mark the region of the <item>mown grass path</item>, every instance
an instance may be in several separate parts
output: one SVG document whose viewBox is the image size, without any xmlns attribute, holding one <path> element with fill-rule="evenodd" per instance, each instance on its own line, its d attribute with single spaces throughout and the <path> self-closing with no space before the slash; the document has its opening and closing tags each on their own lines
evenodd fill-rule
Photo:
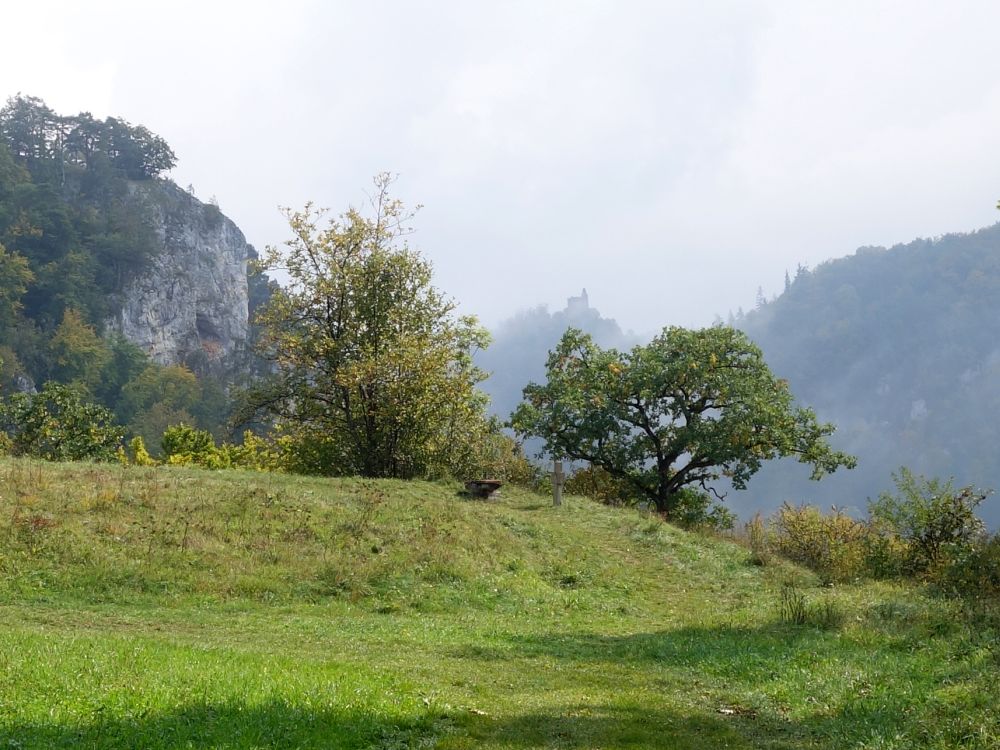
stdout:
<svg viewBox="0 0 1000 750">
<path fill-rule="evenodd" d="M 810 575 L 790 566 L 753 567 L 737 545 L 681 532 L 650 517 L 571 498 L 563 509 L 550 508 L 546 499 L 513 490 L 497 503 L 468 502 L 449 484 L 320 480 L 231 472 L 120 469 L 7 461 L 0 463 L 0 575 L 0 748 L 538 748 L 994 748 L 1000 746 L 994 644 L 955 616 L 951 604 L 903 586 L 876 583 L 823 590 Z M 844 618 L 827 629 L 784 625 L 778 617 L 781 586 L 789 582 L 813 602 L 829 601 Z"/>
</svg>

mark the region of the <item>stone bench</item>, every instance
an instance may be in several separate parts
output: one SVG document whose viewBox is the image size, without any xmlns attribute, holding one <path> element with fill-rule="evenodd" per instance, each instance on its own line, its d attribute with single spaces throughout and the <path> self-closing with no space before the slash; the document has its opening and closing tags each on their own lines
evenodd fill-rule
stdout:
<svg viewBox="0 0 1000 750">
<path fill-rule="evenodd" d="M 480 480 L 473 480 L 465 482 L 466 491 L 474 498 L 488 499 L 499 493 L 499 490 L 502 484 L 501 480 L 489 479 L 482 479 Z"/>
</svg>

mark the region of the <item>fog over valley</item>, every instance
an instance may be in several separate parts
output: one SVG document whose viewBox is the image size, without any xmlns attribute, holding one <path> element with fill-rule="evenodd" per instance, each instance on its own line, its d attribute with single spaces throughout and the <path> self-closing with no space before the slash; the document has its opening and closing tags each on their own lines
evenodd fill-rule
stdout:
<svg viewBox="0 0 1000 750">
<path fill-rule="evenodd" d="M 0 444 L 0 748 L 454 750 L 729 748 L 736 750 L 998 750 L 1000 742 L 1000 306 L 1000 5 L 994 0 L 513 0 L 49 1 L 0 4 Z"/>
</svg>

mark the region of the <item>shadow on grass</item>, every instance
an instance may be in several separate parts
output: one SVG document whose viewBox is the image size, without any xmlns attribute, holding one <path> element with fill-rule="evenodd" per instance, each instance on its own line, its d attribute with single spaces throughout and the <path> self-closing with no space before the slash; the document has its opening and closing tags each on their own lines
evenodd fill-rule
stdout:
<svg viewBox="0 0 1000 750">
<path fill-rule="evenodd" d="M 230 704 L 188 705 L 169 712 L 148 714 L 141 712 L 112 719 L 97 719 L 89 723 L 73 725 L 46 723 L 13 725 L 0 723 L 0 747 L 27 750 L 58 748 L 122 748 L 150 750 L 178 750 L 182 748 L 225 748 L 229 750 L 260 750 L 265 748 L 404 748 L 418 745 L 439 730 L 434 717 L 394 721 L 373 713 L 305 708 L 280 702 L 262 705 Z"/>
<path fill-rule="evenodd" d="M 515 506 L 516 510 L 523 511 L 535 511 L 552 509 L 553 505 L 552 502 L 546 502 L 542 503 L 534 502 L 532 503 L 527 503 Z"/>
<path fill-rule="evenodd" d="M 769 722 L 743 716 L 722 717 L 706 713 L 688 715 L 651 708 L 578 705 L 498 719 L 467 714 L 456 717 L 393 722 L 373 714 L 310 710 L 274 703 L 263 706 L 229 705 L 190 706 L 161 714 L 124 717 L 81 725 L 28 724 L 0 729 L 0 746 L 27 750 L 63 748 L 174 750 L 193 748 L 214 748 L 226 750 L 380 748 L 384 750 L 437 746 L 434 738 L 441 734 L 441 747 L 477 747 L 481 744 L 511 748 L 670 748 L 679 750 L 717 747 L 778 750 L 801 750 L 808 747 L 794 725 Z"/>
<path fill-rule="evenodd" d="M 561 748 L 669 748 L 673 750 L 703 750 L 707 748 L 724 748 L 754 750 L 800 750 L 811 746 L 794 725 L 762 721 L 742 716 L 725 717 L 708 713 L 685 714 L 653 708 L 576 705 L 558 711 L 530 713 L 505 720 L 482 720 L 467 726 L 467 736 L 457 735 L 461 740 L 470 739 L 477 744 L 514 748 L 556 747 Z M 444 747 L 450 747 L 446 739 Z"/>
<path fill-rule="evenodd" d="M 652 662 L 689 667 L 710 668 L 714 665 L 729 667 L 737 660 L 767 661 L 771 665 L 794 658 L 801 649 L 818 647 L 830 638 L 829 634 L 814 630 L 776 625 L 763 628 L 719 627 L 689 627 L 651 633 L 640 633 L 617 636 L 585 633 L 528 635 L 512 636 L 506 645 L 493 647 L 471 646 L 459 650 L 453 655 L 463 658 L 486 660 L 547 657 L 567 660 L 625 662 Z"/>
<path fill-rule="evenodd" d="M 922 712 L 915 704 L 929 699 L 934 679 L 921 659 L 906 664 L 890 653 L 881 665 L 879 652 L 829 632 L 775 624 L 761 628 L 728 627 L 690 627 L 667 631 L 614 636 L 598 634 L 561 634 L 512 636 L 506 645 L 493 648 L 472 646 L 455 655 L 471 660 L 493 660 L 509 662 L 513 670 L 518 659 L 547 661 L 557 660 L 610 666 L 608 670 L 588 670 L 580 676 L 604 690 L 609 681 L 627 680 L 632 673 L 641 681 L 666 680 L 673 694 L 697 683 L 701 697 L 690 696 L 700 708 L 690 716 L 664 717 L 659 723 L 697 728 L 698 723 L 723 726 L 751 744 L 727 745 L 731 747 L 853 747 L 857 742 L 878 738 L 886 741 L 913 728 L 913 721 Z M 614 731 L 622 723 L 611 714 L 593 721 L 597 733 Z M 787 720 L 787 699 L 796 704 L 800 719 L 794 722 Z M 913 685 L 923 682 L 928 693 L 913 693 Z M 831 676 L 831 663 L 847 677 Z M 715 712 L 720 713 L 721 723 L 711 721 Z M 898 679 L 900 690 L 890 687 Z"/>
</svg>

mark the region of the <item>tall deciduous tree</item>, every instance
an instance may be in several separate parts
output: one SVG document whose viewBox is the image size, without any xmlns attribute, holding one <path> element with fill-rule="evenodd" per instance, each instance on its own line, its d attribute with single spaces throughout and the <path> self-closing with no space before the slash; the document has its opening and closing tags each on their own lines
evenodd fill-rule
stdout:
<svg viewBox="0 0 1000 750">
<path fill-rule="evenodd" d="M 4 336 L 2 332 L 9 331 L 16 322 L 18 314 L 22 306 L 21 300 L 33 278 L 28 261 L 18 254 L 8 252 L 2 243 L 0 245 L 0 338 Z"/>
<path fill-rule="evenodd" d="M 51 343 L 54 359 L 53 376 L 62 383 L 76 383 L 84 387 L 90 394 L 100 383 L 101 375 L 112 354 L 106 343 L 97 333 L 93 326 L 86 323 L 78 311 L 71 308 L 66 308 L 62 321 L 55 331 Z"/>
<path fill-rule="evenodd" d="M 182 365 L 161 366 L 156 364 L 148 364 L 142 372 L 123 387 L 116 411 L 116 415 L 132 434 L 142 437 L 146 445 L 155 450 L 165 429 L 181 423 L 195 424 L 196 420 L 192 415 L 202 397 L 202 385 L 194 374 Z"/>
<path fill-rule="evenodd" d="M 289 281 L 258 311 L 262 352 L 276 364 L 279 377 L 270 386 L 251 395 L 252 404 L 269 409 L 299 448 L 304 469 L 315 472 L 407 477 L 438 471 L 457 471 L 468 446 L 486 427 L 483 396 L 474 387 L 484 376 L 471 362 L 472 351 L 488 343 L 488 334 L 471 318 L 455 317 L 454 304 L 433 286 L 431 264 L 406 244 L 408 212 L 389 192 L 391 178 L 384 174 L 376 177 L 370 217 L 353 208 L 326 223 L 320 210 L 287 213 L 293 236 L 284 252 L 270 247 L 261 264 L 266 270 L 284 269 Z"/>
<path fill-rule="evenodd" d="M 741 489 L 766 460 L 790 455 L 813 466 L 813 479 L 855 462 L 853 457 L 833 450 L 824 439 L 835 430 L 831 424 L 820 424 L 811 410 L 795 407 L 786 382 L 773 376 L 758 348 L 736 329 L 720 326 L 699 330 L 668 327 L 647 346 L 637 346 L 627 353 L 599 349 L 586 334 L 570 328 L 547 360 L 547 384 L 526 386 L 523 401 L 511 419 L 518 434 L 543 438 L 550 454 L 588 461 L 630 484 L 635 493 L 669 516 L 676 507 L 683 488 L 694 485 L 708 491 L 723 475 Z"/>
</svg>

